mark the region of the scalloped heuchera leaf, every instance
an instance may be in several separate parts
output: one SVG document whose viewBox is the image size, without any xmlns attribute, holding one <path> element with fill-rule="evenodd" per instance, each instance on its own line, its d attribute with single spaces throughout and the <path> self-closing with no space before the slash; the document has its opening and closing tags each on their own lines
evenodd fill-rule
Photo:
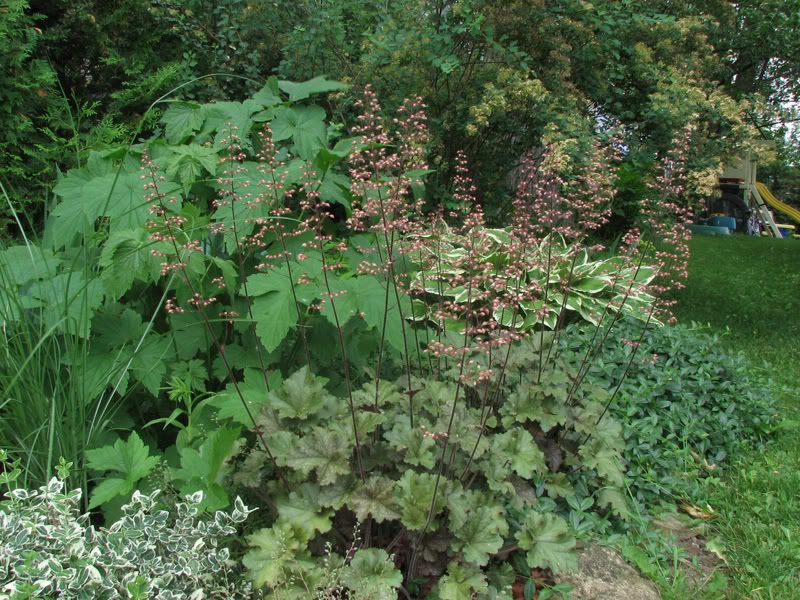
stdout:
<svg viewBox="0 0 800 600">
<path fill-rule="evenodd" d="M 487 577 L 489 584 L 488 598 L 495 600 L 513 600 L 513 584 L 515 583 L 517 576 L 512 565 L 508 562 L 502 562 L 487 569 Z"/>
<path fill-rule="evenodd" d="M 605 444 L 614 449 L 621 452 L 624 447 L 624 442 L 622 426 L 616 419 L 608 415 L 604 415 L 599 421 L 594 420 L 594 427 L 592 432 L 592 436 L 603 440 Z"/>
<path fill-rule="evenodd" d="M 566 521 L 554 514 L 531 511 L 526 517 L 520 529 L 515 535 L 520 548 L 527 551 L 527 560 L 529 568 L 548 568 L 555 572 L 559 572 L 576 566 L 576 558 L 573 550 L 576 543 L 570 532 Z"/>
<path fill-rule="evenodd" d="M 301 485 L 297 491 L 293 491 L 286 497 L 277 498 L 275 502 L 279 515 L 276 523 L 291 523 L 303 530 L 309 540 L 313 538 L 316 533 L 327 533 L 332 527 L 333 510 L 321 508 L 319 501 L 319 486 L 307 483 Z"/>
<path fill-rule="evenodd" d="M 515 494 L 514 475 L 511 473 L 517 473 L 520 477 L 529 478 L 535 473 L 543 474 L 547 472 L 543 454 L 528 431 L 517 426 L 504 433 L 486 437 L 493 450 L 477 463 L 477 467 L 485 476 L 489 487 L 492 491 L 503 494 Z"/>
<path fill-rule="evenodd" d="M 504 536 L 508 534 L 508 525 L 504 517 L 505 510 L 485 494 L 475 491 L 465 491 L 449 495 L 448 499 L 449 517 L 449 528 L 457 540 L 454 548 L 461 553 L 466 561 L 482 566 L 487 564 L 491 556 L 501 548 L 504 540 Z"/>
<path fill-rule="evenodd" d="M 581 395 L 588 399 L 583 399 L 582 403 L 575 406 L 572 411 L 574 416 L 574 428 L 576 432 L 586 435 L 590 434 L 594 435 L 598 430 L 600 421 L 605 421 L 605 406 L 610 396 L 607 391 L 597 386 L 587 386 L 581 386 Z"/>
<path fill-rule="evenodd" d="M 456 384 L 450 381 L 428 381 L 420 379 L 414 385 L 415 389 L 420 389 L 419 393 L 415 397 L 415 403 L 423 407 L 433 415 L 437 415 L 441 414 L 445 407 L 449 406 L 453 401 L 456 391 Z"/>
<path fill-rule="evenodd" d="M 405 419 L 396 420 L 393 428 L 384 433 L 384 437 L 391 447 L 399 451 L 403 451 L 403 461 L 408 464 L 416 466 L 423 466 L 427 468 L 433 468 L 436 462 L 436 457 L 434 451 L 436 443 L 433 439 L 424 435 L 420 428 L 411 428 L 409 422 Z"/>
<path fill-rule="evenodd" d="M 305 419 L 321 410 L 328 403 L 334 401 L 334 397 L 325 390 L 326 379 L 317 377 L 309 370 L 308 366 L 304 366 L 286 379 L 281 387 L 269 393 L 269 404 L 282 418 Z"/>
<path fill-rule="evenodd" d="M 322 506 L 331 508 L 337 510 L 343 507 L 348 501 L 351 494 L 359 484 L 359 479 L 355 476 L 355 472 L 349 475 L 337 478 L 336 482 L 330 485 L 322 487 L 320 489 L 319 501 Z"/>
<path fill-rule="evenodd" d="M 505 495 L 513 495 L 515 490 L 512 480 L 512 475 L 510 467 L 504 457 L 494 453 L 489 453 L 487 457 L 475 463 L 475 468 L 481 472 L 485 477 L 488 488 L 493 492 Z"/>
<path fill-rule="evenodd" d="M 353 591 L 356 599 L 392 600 L 397 597 L 397 589 L 402 583 L 403 577 L 385 550 L 375 548 L 359 549 L 353 557 L 349 565 L 342 572 L 342 583 Z"/>
<path fill-rule="evenodd" d="M 459 402 L 455 408 L 452 428 L 448 426 L 450 415 L 450 407 L 440 413 L 439 418 L 432 428 L 438 432 L 450 430 L 450 443 L 458 447 L 465 452 L 470 453 L 475 449 L 475 457 L 481 457 L 490 446 L 486 436 L 479 436 L 481 421 L 481 411 L 476 408 L 470 408 Z M 454 396 L 448 400 L 452 404 Z"/>
<path fill-rule="evenodd" d="M 385 422 L 389 415 L 383 412 L 379 413 L 368 411 L 364 411 L 356 413 L 357 428 L 360 436 L 368 434 L 374 431 Z M 343 411 L 334 425 L 335 428 L 343 429 L 343 433 L 346 432 L 347 436 L 353 438 L 352 418 L 348 411 Z"/>
<path fill-rule="evenodd" d="M 491 442 L 494 452 L 507 461 L 511 469 L 523 478 L 531 478 L 534 473 L 545 473 L 547 469 L 545 464 L 543 452 L 539 449 L 530 433 L 521 427 L 514 427 L 503 433 L 494 435 Z"/>
<path fill-rule="evenodd" d="M 580 448 L 579 453 L 583 461 L 583 466 L 597 470 L 598 475 L 616 487 L 622 487 L 624 480 L 620 452 L 616 449 L 609 446 L 604 440 L 594 437 Z"/>
<path fill-rule="evenodd" d="M 452 562 L 448 565 L 447 574 L 440 579 L 438 585 L 438 592 L 441 600 L 471 600 L 476 597 L 480 597 L 488 591 L 488 586 L 486 578 L 480 569 L 467 565 L 463 565 L 456 562 Z"/>
<path fill-rule="evenodd" d="M 347 504 L 354 513 L 360 522 L 366 522 L 370 516 L 378 523 L 399 518 L 394 492 L 395 483 L 390 478 L 379 476 L 372 476 L 364 483 L 360 483 L 356 489 L 351 493 Z"/>
<path fill-rule="evenodd" d="M 319 570 L 307 550 L 308 538 L 304 529 L 298 525 L 286 522 L 270 528 L 260 529 L 246 538 L 250 548 L 241 561 L 247 569 L 249 578 L 253 581 L 256 587 L 274 587 L 291 581 L 301 575 L 309 582 L 319 578 Z"/>
<path fill-rule="evenodd" d="M 376 402 L 379 408 L 387 405 L 392 406 L 396 406 L 400 405 L 406 407 L 408 396 L 402 393 L 398 387 L 392 382 L 381 380 L 378 385 L 376 400 L 376 387 L 375 382 L 367 382 L 359 389 L 353 391 L 353 401 L 356 406 L 373 406 Z"/>
<path fill-rule="evenodd" d="M 412 530 L 419 530 L 424 528 L 427 522 L 430 508 L 433 499 L 436 476 L 429 473 L 418 473 L 408 469 L 396 484 L 395 493 L 400 510 L 402 524 Z M 446 490 L 449 483 L 443 476 L 440 480 L 433 511 L 433 518 L 445 508 L 447 495 Z M 437 522 L 433 519 L 428 530 L 434 530 Z"/>
<path fill-rule="evenodd" d="M 524 378 L 522 383 L 515 388 L 500 411 L 502 418 L 503 425 L 509 427 L 513 422 L 522 423 L 530 421 L 538 423 L 541 429 L 546 432 L 556 425 L 562 425 L 568 420 L 568 410 L 566 404 L 567 397 L 570 387 L 568 374 L 562 370 L 557 368 L 548 370 L 542 373 L 541 381 L 537 383 Z"/>
<path fill-rule="evenodd" d="M 559 472 L 560 473 L 550 474 L 545 482 L 545 487 L 549 496 L 553 498 L 562 497 L 566 497 L 574 493 L 574 488 L 567 478 L 566 474 Z"/>
<path fill-rule="evenodd" d="M 597 496 L 597 505 L 601 507 L 609 507 L 614 513 L 623 518 L 628 518 L 630 514 L 626 495 L 619 488 L 611 487 L 604 487 L 599 492 Z"/>
<path fill-rule="evenodd" d="M 353 442 L 340 433 L 321 427 L 315 427 L 310 434 L 300 438 L 293 436 L 291 443 L 291 447 L 283 450 L 279 455 L 276 449 L 276 456 L 282 456 L 282 461 L 291 468 L 299 471 L 306 477 L 312 470 L 316 472 L 319 483 L 325 485 L 333 484 L 339 476 L 349 474 L 352 468 L 350 461 L 354 446 Z"/>
</svg>

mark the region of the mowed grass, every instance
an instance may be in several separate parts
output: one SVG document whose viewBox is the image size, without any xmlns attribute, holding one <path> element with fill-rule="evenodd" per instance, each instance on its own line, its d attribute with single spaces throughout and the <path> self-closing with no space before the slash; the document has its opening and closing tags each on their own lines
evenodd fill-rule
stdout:
<svg viewBox="0 0 800 600">
<path fill-rule="evenodd" d="M 730 328 L 722 342 L 748 355 L 755 366 L 766 369 L 775 382 L 784 420 L 774 441 L 761 451 L 753 451 L 728 468 L 722 482 L 709 490 L 708 503 L 719 515 L 715 525 L 723 541 L 729 566 L 731 598 L 778 599 L 800 598 L 800 392 L 800 240 L 778 240 L 761 238 L 696 236 L 693 242 L 688 286 L 679 294 L 678 319 L 710 324 L 717 332 Z"/>
<path fill-rule="evenodd" d="M 776 367 L 772 372 L 778 381 L 797 384 L 800 374 L 800 240 L 780 240 L 739 236 L 723 237 L 695 236 L 691 243 L 690 278 L 686 289 L 681 292 L 676 313 L 682 322 L 695 321 L 711 324 L 717 330 L 731 329 L 727 342 L 746 353 L 760 365 L 766 360 Z"/>
</svg>

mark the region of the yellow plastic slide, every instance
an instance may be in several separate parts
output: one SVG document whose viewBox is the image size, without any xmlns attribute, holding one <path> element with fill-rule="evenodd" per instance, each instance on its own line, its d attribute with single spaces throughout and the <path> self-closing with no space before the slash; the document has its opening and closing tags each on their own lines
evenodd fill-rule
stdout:
<svg viewBox="0 0 800 600">
<path fill-rule="evenodd" d="M 800 210 L 789 205 L 783 202 L 773 195 L 771 191 L 762 182 L 757 182 L 756 185 L 758 191 L 762 198 L 773 208 L 788 216 L 796 222 L 800 223 Z"/>
</svg>

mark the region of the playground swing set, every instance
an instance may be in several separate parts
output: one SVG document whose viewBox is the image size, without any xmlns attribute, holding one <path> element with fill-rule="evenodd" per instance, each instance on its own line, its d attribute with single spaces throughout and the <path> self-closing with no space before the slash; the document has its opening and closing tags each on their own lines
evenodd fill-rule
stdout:
<svg viewBox="0 0 800 600">
<path fill-rule="evenodd" d="M 757 181 L 757 163 L 750 156 L 731 163 L 726 167 L 719 179 L 720 195 L 706 202 L 706 213 L 708 217 L 699 223 L 689 226 L 694 233 L 709 235 L 728 235 L 737 232 L 753 235 L 764 235 L 792 239 L 800 239 L 800 210 L 780 200 L 761 182 Z M 788 217 L 794 224 L 776 222 L 773 210 L 777 212 L 783 217 Z"/>
</svg>

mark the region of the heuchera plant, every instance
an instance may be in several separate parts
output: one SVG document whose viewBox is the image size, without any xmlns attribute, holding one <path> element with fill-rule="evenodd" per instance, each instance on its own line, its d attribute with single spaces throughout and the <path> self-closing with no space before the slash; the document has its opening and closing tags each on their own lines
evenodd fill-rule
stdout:
<svg viewBox="0 0 800 600">
<path fill-rule="evenodd" d="M 169 480 L 185 494 L 203 491 L 203 508 L 214 510 L 229 505 L 229 481 L 247 489 L 264 507 L 244 561 L 253 582 L 277 597 L 341 596 L 390 597 L 417 593 L 423 576 L 444 600 L 486 594 L 509 598 L 512 582 L 535 568 L 562 569 L 572 565 L 575 540 L 565 517 L 575 502 L 624 515 L 620 426 L 607 414 L 618 389 L 605 390 L 584 381 L 592 361 L 622 315 L 636 316 L 643 331 L 657 323 L 647 248 L 634 233 L 617 257 L 597 259 L 589 236 L 607 220 L 613 199 L 614 143 L 586 148 L 585 168 L 569 179 L 561 178 L 556 144 L 525 158 L 509 228 L 488 228 L 463 155 L 458 160 L 450 211 L 428 205 L 424 193 L 428 133 L 422 99 L 409 98 L 388 122 L 369 87 L 358 102 L 358 124 L 343 138 L 311 97 L 343 86 L 320 78 L 299 84 L 274 80 L 244 103 L 173 103 L 164 115 L 166 144 L 159 139 L 133 149 L 141 156 L 137 175 L 128 153 L 95 156 L 87 168 L 64 179 L 48 236 L 54 248 L 93 247 L 103 287 L 81 325 L 97 337 L 85 360 L 98 371 L 120 374 L 114 390 L 126 389 L 128 369 L 151 397 L 137 408 L 181 431 L 165 455 Z M 88 468 L 113 474 L 114 483 L 95 487 L 91 503 L 104 506 L 126 496 L 160 459 L 134 437 L 90 454 Z M 587 320 L 595 331 L 580 360 L 567 364 L 560 355 L 559 338 L 572 320 Z M 80 203 L 85 190 L 109 190 L 105 202 Z M 147 325 L 131 307 L 156 309 Z M 334 583 L 326 564 L 343 564 Z M 146 349 L 147 364 L 134 362 Z M 133 468 L 128 455 L 144 463 Z"/>
</svg>

